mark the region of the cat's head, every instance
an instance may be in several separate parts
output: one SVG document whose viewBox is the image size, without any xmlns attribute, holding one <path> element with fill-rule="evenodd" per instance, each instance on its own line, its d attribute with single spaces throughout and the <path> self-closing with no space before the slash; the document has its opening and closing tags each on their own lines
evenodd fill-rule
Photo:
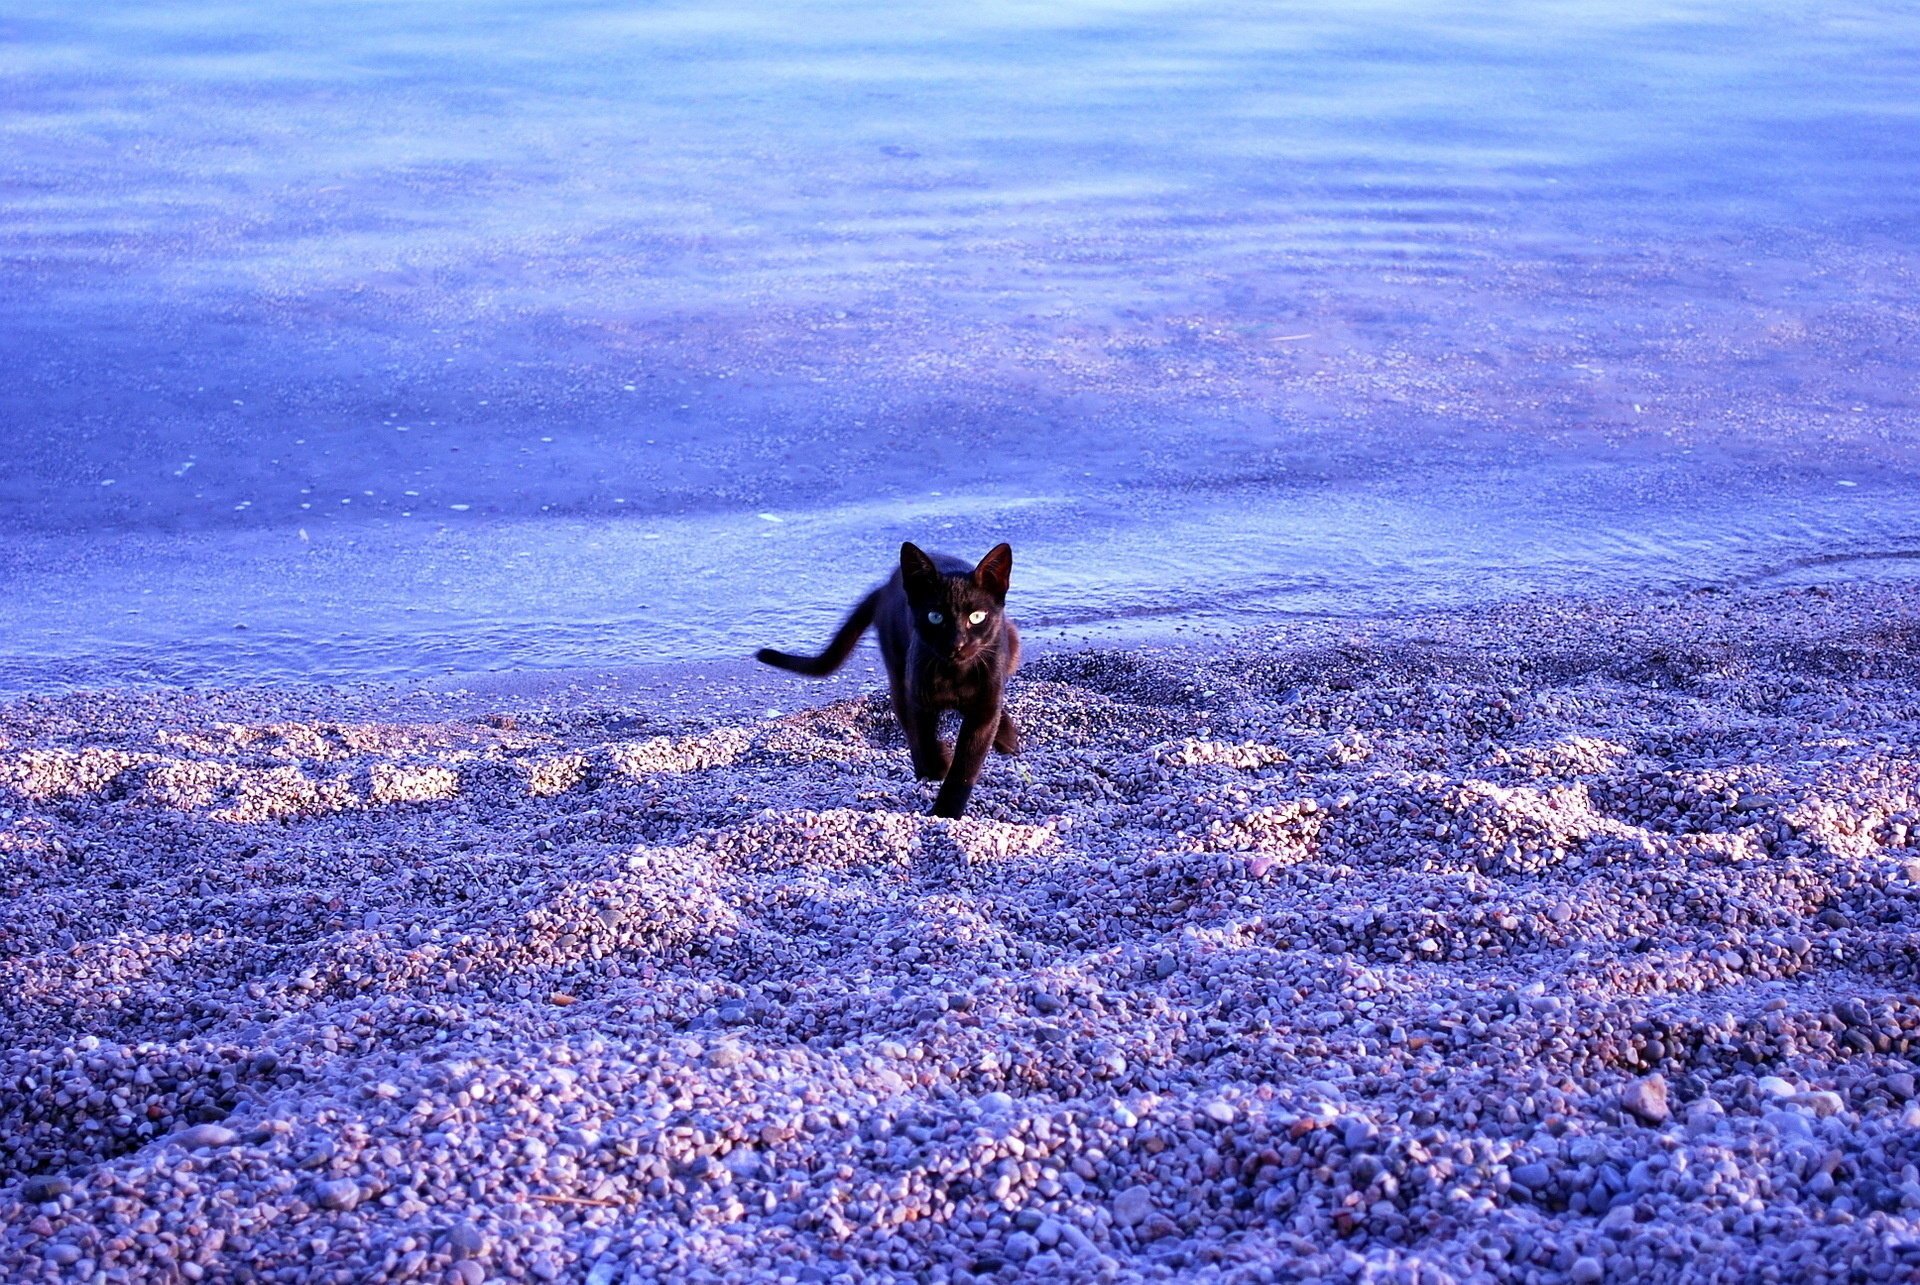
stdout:
<svg viewBox="0 0 1920 1285">
<path fill-rule="evenodd" d="M 902 579 L 918 636 L 937 654 L 957 663 L 969 662 L 998 637 L 1012 566 L 1011 547 L 1003 542 L 990 551 L 970 573 L 942 574 L 928 555 L 911 543 L 904 543 L 901 550 Z"/>
</svg>

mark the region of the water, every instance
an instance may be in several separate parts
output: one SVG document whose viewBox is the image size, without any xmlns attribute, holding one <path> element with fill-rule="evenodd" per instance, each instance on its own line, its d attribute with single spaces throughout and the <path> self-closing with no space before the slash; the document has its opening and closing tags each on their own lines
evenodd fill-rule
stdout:
<svg viewBox="0 0 1920 1285">
<path fill-rule="evenodd" d="M 0 691 L 100 682 L 346 679 L 693 660 L 817 642 L 908 538 L 967 555 L 1013 540 L 1017 615 L 1052 638 L 1236 626 L 1295 614 L 1405 611 L 1512 595 L 1899 571 L 1920 551 L 1913 283 L 1920 268 L 1920 14 L 1904 4 L 799 4 L 465 3 L 12 3 L 0 21 L 0 432 Z"/>
</svg>

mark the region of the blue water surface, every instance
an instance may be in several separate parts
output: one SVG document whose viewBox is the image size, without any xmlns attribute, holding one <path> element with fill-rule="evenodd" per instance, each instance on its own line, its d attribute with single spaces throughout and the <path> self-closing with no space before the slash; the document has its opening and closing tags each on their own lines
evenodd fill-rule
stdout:
<svg viewBox="0 0 1920 1285">
<path fill-rule="evenodd" d="M 291 0 L 270 4 L 11 1 L 0 15 L 0 692 L 89 683 L 348 679 L 645 664 L 816 643 L 908 538 L 965 555 L 1014 542 L 1016 613 L 1044 640 L 1253 625 L 1296 614 L 1422 610 L 1534 592 L 1590 592 L 1904 569 L 1920 551 L 1916 281 L 1920 281 L 1920 11 L 1908 4 L 972 3 L 616 4 L 585 0 Z"/>
</svg>

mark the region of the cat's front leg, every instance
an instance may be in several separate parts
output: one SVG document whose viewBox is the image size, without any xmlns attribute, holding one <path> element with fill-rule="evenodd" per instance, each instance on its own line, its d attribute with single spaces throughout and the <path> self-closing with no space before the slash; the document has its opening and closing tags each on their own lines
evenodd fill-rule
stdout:
<svg viewBox="0 0 1920 1285">
<path fill-rule="evenodd" d="M 956 743 L 952 764 L 945 777 L 933 808 L 933 816 L 954 818 L 962 815 L 969 801 L 974 786 L 993 742 L 999 721 L 996 707 L 985 718 L 969 715 L 964 718 Z"/>
<path fill-rule="evenodd" d="M 951 763 L 951 755 L 939 736 L 937 711 L 922 708 L 913 711 L 901 720 L 905 732 L 916 777 L 925 780 L 941 780 L 948 774 Z"/>
</svg>

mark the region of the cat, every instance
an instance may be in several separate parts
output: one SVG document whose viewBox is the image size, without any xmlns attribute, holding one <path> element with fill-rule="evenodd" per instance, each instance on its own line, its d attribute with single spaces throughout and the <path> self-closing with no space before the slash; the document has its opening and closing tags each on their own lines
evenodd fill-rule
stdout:
<svg viewBox="0 0 1920 1285">
<path fill-rule="evenodd" d="M 1019 730 L 1003 706 L 1005 686 L 1020 662 L 1019 635 L 1004 609 L 1012 568 L 1012 550 L 1001 542 L 974 567 L 947 555 L 930 555 L 909 542 L 901 546 L 899 569 L 855 607 L 821 655 L 805 658 L 764 647 L 755 654 L 760 662 L 815 678 L 831 674 L 843 664 L 867 628 L 874 625 L 888 674 L 894 710 L 905 735 L 917 778 L 942 781 L 931 813 L 939 818 L 963 815 L 990 747 L 1008 755 L 1020 752 Z M 963 721 L 951 753 L 938 736 L 938 715 L 947 709 L 958 711 Z"/>
</svg>

